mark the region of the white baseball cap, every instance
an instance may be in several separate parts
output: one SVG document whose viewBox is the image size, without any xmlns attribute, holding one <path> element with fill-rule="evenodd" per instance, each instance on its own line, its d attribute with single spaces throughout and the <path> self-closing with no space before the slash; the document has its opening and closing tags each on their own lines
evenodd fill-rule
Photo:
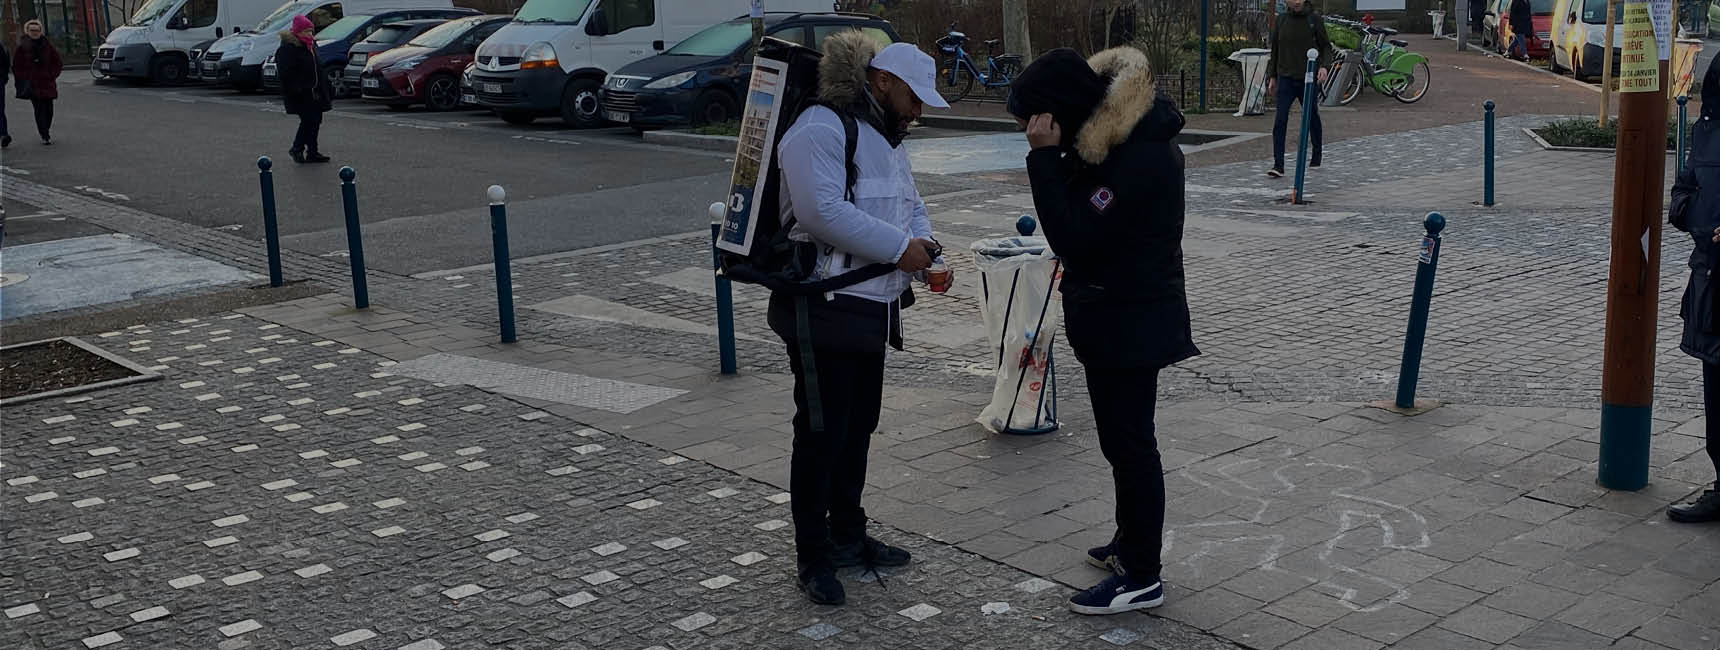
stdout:
<svg viewBox="0 0 1720 650">
<path fill-rule="evenodd" d="M 915 95 L 926 105 L 937 108 L 949 108 L 948 104 L 936 91 L 936 65 L 933 58 L 910 43 L 893 43 L 880 50 L 870 62 L 869 67 L 891 73 L 908 85 Z"/>
</svg>

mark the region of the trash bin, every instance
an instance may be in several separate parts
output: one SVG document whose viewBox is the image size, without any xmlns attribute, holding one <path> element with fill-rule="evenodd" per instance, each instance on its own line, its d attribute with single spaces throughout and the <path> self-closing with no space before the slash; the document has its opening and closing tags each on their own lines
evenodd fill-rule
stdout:
<svg viewBox="0 0 1720 650">
<path fill-rule="evenodd" d="M 1431 10 L 1427 13 L 1432 22 L 1432 36 L 1435 38 L 1443 38 L 1444 34 L 1444 26 L 1445 12 L 1442 10 Z"/>
<path fill-rule="evenodd" d="M 1244 48 L 1233 52 L 1227 59 L 1239 63 L 1244 91 L 1237 112 L 1232 115 L 1239 117 L 1264 114 L 1265 87 L 1268 73 L 1267 66 L 1270 50 L 1261 48 Z"/>
<path fill-rule="evenodd" d="M 995 362 L 996 380 L 992 400 L 976 420 L 993 432 L 1016 434 L 1041 434 L 1057 430 L 1056 381 L 1051 349 L 1061 318 L 1060 303 L 1052 299 L 1061 275 L 1061 264 L 1043 237 L 1025 236 L 977 240 L 971 246 L 979 270 L 983 319 L 987 332 L 989 363 Z"/>
</svg>

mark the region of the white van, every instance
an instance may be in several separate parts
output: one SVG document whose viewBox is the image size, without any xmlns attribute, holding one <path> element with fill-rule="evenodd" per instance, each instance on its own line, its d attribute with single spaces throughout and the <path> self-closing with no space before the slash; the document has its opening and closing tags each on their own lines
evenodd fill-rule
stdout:
<svg viewBox="0 0 1720 650">
<path fill-rule="evenodd" d="M 236 33 L 255 24 L 277 6 L 278 0 L 148 0 L 122 26 L 114 29 L 98 49 L 95 63 L 97 71 L 107 76 L 145 78 L 161 84 L 176 84 L 185 80 L 191 63 L 189 52 L 196 44 Z"/>
<path fill-rule="evenodd" d="M 598 94 L 607 74 L 625 65 L 659 53 L 708 26 L 747 14 L 750 0 L 527 0 L 512 21 L 479 46 L 473 80 L 477 102 L 514 124 L 526 124 L 543 115 L 558 115 L 570 126 L 591 127 L 603 124 Z M 769 0 L 770 10 L 797 12 L 830 11 L 835 4 L 830 0 Z"/>
<path fill-rule="evenodd" d="M 419 9 L 453 9 L 452 0 L 291 0 L 272 11 L 251 29 L 222 39 L 209 46 L 200 61 L 202 77 L 207 81 L 229 84 L 241 90 L 254 90 L 262 87 L 262 65 L 280 46 L 279 32 L 287 28 L 295 16 L 309 16 L 318 32 L 348 15 L 365 15 L 394 10 Z"/>
<path fill-rule="evenodd" d="M 1554 10 L 1552 35 L 1553 51 L 1548 64 L 1555 73 L 1570 70 L 1575 79 L 1581 81 L 1602 76 L 1606 39 L 1606 14 L 1607 0 L 1558 0 Z M 1621 59 L 1619 55 L 1623 40 L 1623 11 L 1625 2 L 1615 2 L 1613 45 L 1613 75 L 1617 74 Z"/>
</svg>

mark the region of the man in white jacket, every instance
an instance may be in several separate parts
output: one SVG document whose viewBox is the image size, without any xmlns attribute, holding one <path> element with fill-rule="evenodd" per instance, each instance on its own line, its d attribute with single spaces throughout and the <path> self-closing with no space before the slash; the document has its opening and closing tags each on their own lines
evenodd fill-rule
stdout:
<svg viewBox="0 0 1720 650">
<path fill-rule="evenodd" d="M 815 281 L 877 264 L 895 265 L 895 271 L 826 294 L 796 297 L 781 293 L 772 295 L 769 317 L 772 328 L 785 341 L 795 379 L 794 445 L 790 479 L 800 588 L 817 604 L 841 605 L 846 595 L 834 569 L 852 566 L 890 567 L 907 565 L 910 553 L 867 536 L 861 501 L 870 436 L 878 425 L 886 344 L 900 349 L 900 311 L 914 274 L 930 267 L 939 253 L 901 141 L 924 105 L 948 107 L 935 91 L 935 64 L 931 58 L 910 44 L 896 43 L 882 49 L 862 32 L 852 29 L 825 40 L 818 97 L 825 105 L 806 109 L 786 132 L 778 145 L 782 184 L 782 220 L 795 219 L 790 238 L 817 246 Z M 857 121 L 853 187 L 847 187 L 846 135 L 839 109 Z"/>
</svg>

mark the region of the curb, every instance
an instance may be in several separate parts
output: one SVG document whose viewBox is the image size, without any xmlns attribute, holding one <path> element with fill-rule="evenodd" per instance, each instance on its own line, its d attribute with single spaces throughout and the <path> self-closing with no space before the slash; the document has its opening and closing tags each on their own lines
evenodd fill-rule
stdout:
<svg viewBox="0 0 1720 650">
<path fill-rule="evenodd" d="M 732 154 L 737 148 L 738 137 L 734 136 L 706 135 L 677 131 L 647 131 L 642 134 L 644 141 L 648 143 L 724 152 Z"/>
<path fill-rule="evenodd" d="M 936 115 L 923 113 L 919 120 L 921 125 L 931 128 L 946 128 L 960 130 L 994 132 L 1018 132 L 1022 130 L 1013 119 L 950 115 Z"/>
<path fill-rule="evenodd" d="M 1530 127 L 1521 127 L 1522 131 L 1544 150 L 1572 152 L 1616 154 L 1616 150 L 1612 148 L 1557 146 L 1548 143 Z M 1676 150 L 1668 149 L 1666 155 L 1676 155 Z"/>
</svg>

